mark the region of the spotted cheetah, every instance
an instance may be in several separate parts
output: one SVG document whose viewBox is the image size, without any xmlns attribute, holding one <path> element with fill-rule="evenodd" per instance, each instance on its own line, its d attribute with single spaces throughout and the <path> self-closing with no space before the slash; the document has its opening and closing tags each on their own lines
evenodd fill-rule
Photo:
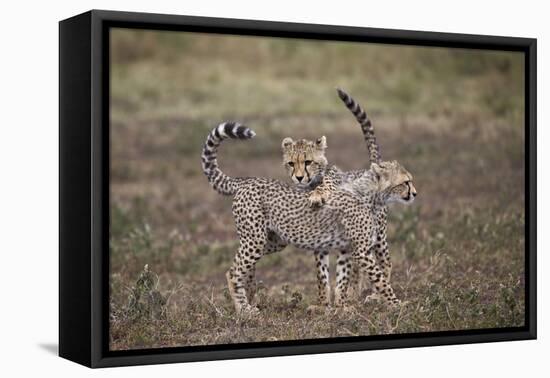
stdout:
<svg viewBox="0 0 550 378">
<path fill-rule="evenodd" d="M 387 302 L 393 305 L 400 304 L 384 272 L 378 265 L 372 253 L 376 243 L 376 219 L 372 216 L 374 208 L 380 204 L 395 201 L 411 203 L 416 193 L 412 184 L 412 175 L 396 161 L 371 164 L 371 168 L 352 180 L 344 180 L 336 186 L 325 205 L 317 209 L 312 208 L 308 200 L 309 192 L 305 189 L 271 179 L 255 177 L 233 178 L 223 173 L 217 164 L 217 151 L 223 139 L 250 139 L 256 135 L 251 129 L 234 122 L 226 122 L 213 129 L 207 137 L 201 158 L 203 171 L 212 187 L 221 194 L 233 196 L 233 214 L 239 239 L 239 247 L 232 265 L 226 274 L 229 290 L 237 312 L 255 312 L 259 310 L 251 305 L 255 290 L 255 264 L 264 255 L 278 250 L 289 244 L 301 249 L 318 250 L 338 249 L 351 251 L 352 257 L 362 273 L 370 280 L 376 293 Z M 346 300 L 346 290 L 337 284 L 336 293 L 339 303 L 343 304 Z"/>
<path fill-rule="evenodd" d="M 325 203 L 330 193 L 330 186 L 323 182 L 328 163 L 325 153 L 327 146 L 326 136 L 322 136 L 315 141 L 304 139 L 294 141 L 291 137 L 283 138 L 282 145 L 283 165 L 292 181 L 298 185 L 307 185 L 312 189 L 308 197 L 309 204 L 314 207 L 321 206 Z M 318 303 L 323 306 L 330 306 L 329 252 L 325 250 L 314 250 L 318 293 Z M 349 264 L 350 251 L 342 250 L 338 252 L 337 262 L 337 278 L 348 274 L 348 269 L 350 276 L 350 287 L 356 288 L 358 284 L 358 273 L 356 265 Z"/>
<path fill-rule="evenodd" d="M 283 164 L 292 180 L 298 185 L 309 184 L 312 190 L 309 196 L 309 200 L 312 206 L 321 206 L 325 203 L 333 188 L 332 182 L 335 177 L 328 177 L 324 180 L 325 171 L 328 165 L 325 153 L 327 146 L 326 137 L 324 136 L 314 142 L 304 139 L 295 141 L 288 137 L 283 140 L 282 145 Z M 361 126 L 368 150 L 370 160 L 379 163 L 380 159 L 379 149 L 371 122 L 366 113 L 354 99 L 341 89 L 337 88 L 338 95 L 355 117 Z M 321 305 L 330 305 L 329 260 L 328 251 L 314 251 L 317 272 L 318 290 L 318 300 Z M 345 285 L 349 282 L 349 287 L 360 291 L 359 276 L 356 265 L 351 264 L 348 251 L 343 250 L 338 252 L 337 263 L 337 282 Z M 389 276 L 391 268 L 386 238 L 386 227 L 387 223 L 384 209 L 376 209 L 380 225 L 378 233 L 380 239 L 377 244 L 375 255 L 380 265 L 384 267 Z M 338 173 L 338 175 L 344 175 L 347 179 L 359 177 L 365 170 Z M 369 299 L 375 299 L 372 295 Z M 333 172 L 337 171 L 333 168 Z"/>
<path fill-rule="evenodd" d="M 387 240 L 387 218 L 388 210 L 386 202 L 380 200 L 372 210 L 376 221 L 376 241 L 371 254 L 376 257 L 377 262 L 384 272 L 389 282 L 391 275 L 392 265 L 389 252 Z M 372 124 L 370 119 L 359 103 L 354 100 L 351 96 L 341 89 L 337 88 L 338 96 L 355 117 L 361 127 L 368 151 L 371 164 L 381 165 L 381 155 Z M 350 272 L 353 273 L 352 267 L 354 267 L 344 260 L 339 263 L 344 264 L 348 269 L 343 269 L 341 274 L 337 274 L 337 282 L 341 282 L 340 287 L 347 287 L 351 279 L 353 288 L 358 286 L 356 278 L 348 276 Z M 333 185 L 332 181 L 335 179 L 329 175 L 324 179 L 321 174 L 316 180 L 321 183 L 315 190 L 320 190 L 326 195 L 330 195 Z M 348 180 L 356 178 L 363 171 L 352 171 L 341 173 Z M 411 182 L 408 189 L 408 195 L 416 196 L 416 190 Z M 366 300 L 374 300 L 379 299 L 379 295 L 375 292 L 366 298 Z M 401 190 L 398 186 L 395 190 Z M 376 169 L 376 165 L 372 168 Z"/>
</svg>

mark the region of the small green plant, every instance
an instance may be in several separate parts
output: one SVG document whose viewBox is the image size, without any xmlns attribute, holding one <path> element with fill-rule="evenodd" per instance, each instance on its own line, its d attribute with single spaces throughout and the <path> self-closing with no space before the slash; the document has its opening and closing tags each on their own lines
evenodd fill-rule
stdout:
<svg viewBox="0 0 550 378">
<path fill-rule="evenodd" d="M 144 318 L 156 319 L 157 320 L 164 318 L 166 314 L 166 306 L 167 300 L 157 289 L 159 280 L 157 275 L 149 270 L 147 263 L 140 274 L 135 284 L 131 289 L 131 292 L 128 298 L 128 304 L 125 309 L 127 317 L 133 320 Z"/>
</svg>

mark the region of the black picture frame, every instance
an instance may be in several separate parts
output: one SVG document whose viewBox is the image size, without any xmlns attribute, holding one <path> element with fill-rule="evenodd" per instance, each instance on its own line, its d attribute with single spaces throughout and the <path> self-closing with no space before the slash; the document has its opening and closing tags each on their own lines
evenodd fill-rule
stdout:
<svg viewBox="0 0 550 378">
<path fill-rule="evenodd" d="M 396 30 L 215 18 L 93 10 L 59 22 L 59 216 L 59 356 L 90 367 L 99 367 L 305 354 L 395 348 L 532 339 L 536 338 L 536 46 L 537 39 Z M 513 51 L 525 53 L 525 129 L 526 139 L 525 184 L 526 190 L 525 327 L 390 335 L 228 345 L 218 345 L 119 351 L 108 351 L 108 285 L 109 257 L 108 247 L 109 221 L 109 31 L 112 27 L 199 32 L 346 41 Z"/>
</svg>

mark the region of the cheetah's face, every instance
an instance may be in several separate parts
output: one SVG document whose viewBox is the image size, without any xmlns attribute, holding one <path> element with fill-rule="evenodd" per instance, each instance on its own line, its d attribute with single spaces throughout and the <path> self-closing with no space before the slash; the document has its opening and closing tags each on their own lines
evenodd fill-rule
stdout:
<svg viewBox="0 0 550 378">
<path fill-rule="evenodd" d="M 387 202 L 399 202 L 409 204 L 413 202 L 417 194 L 416 190 L 413 184 L 413 177 L 403 166 L 396 161 L 392 161 L 388 162 L 382 162 L 379 164 L 373 163 L 371 166 L 372 170 L 376 173 L 378 179 L 380 192 L 386 195 Z"/>
<path fill-rule="evenodd" d="M 286 138 L 282 141 L 283 163 L 286 170 L 294 183 L 301 184 L 307 184 L 329 164 L 325 156 L 325 151 L 327 147 L 326 138 L 327 137 L 323 136 L 314 142 L 304 139 L 294 141 L 290 138 Z"/>
</svg>

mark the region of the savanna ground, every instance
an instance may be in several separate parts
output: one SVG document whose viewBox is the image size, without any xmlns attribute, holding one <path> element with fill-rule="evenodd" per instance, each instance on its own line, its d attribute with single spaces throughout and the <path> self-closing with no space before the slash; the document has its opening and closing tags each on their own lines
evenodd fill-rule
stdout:
<svg viewBox="0 0 550 378">
<path fill-rule="evenodd" d="M 522 326 L 524 321 L 524 152 L 523 60 L 519 54 L 497 52 L 308 41 L 119 30 L 112 33 L 110 299 L 111 307 L 110 346 L 113 350 L 143 348 L 266 341 Z M 257 267 L 259 316 L 246 320 L 238 317 L 229 298 L 224 276 L 237 249 L 237 240 L 231 213 L 231 200 L 212 191 L 200 168 L 200 149 L 209 130 L 224 120 L 240 120 L 258 132 L 252 142 L 225 142 L 219 155 L 220 167 L 231 176 L 265 176 L 286 179 L 281 162 L 280 143 L 285 136 L 310 138 L 327 135 L 329 161 L 346 170 L 367 167 L 368 159 L 359 126 L 337 97 L 334 87 L 342 86 L 364 106 L 374 123 L 383 158 L 398 160 L 412 172 L 419 195 L 413 206 L 392 205 L 389 226 L 389 240 L 393 265 L 392 284 L 398 297 L 410 303 L 399 310 L 391 310 L 384 304 L 356 302 L 347 310 L 310 311 L 317 298 L 313 254 L 291 248 L 262 258 Z M 146 263 L 154 274 L 154 286 L 166 301 L 162 316 L 130 316 L 128 297 Z M 330 268 L 334 279 L 334 258 Z"/>
</svg>

